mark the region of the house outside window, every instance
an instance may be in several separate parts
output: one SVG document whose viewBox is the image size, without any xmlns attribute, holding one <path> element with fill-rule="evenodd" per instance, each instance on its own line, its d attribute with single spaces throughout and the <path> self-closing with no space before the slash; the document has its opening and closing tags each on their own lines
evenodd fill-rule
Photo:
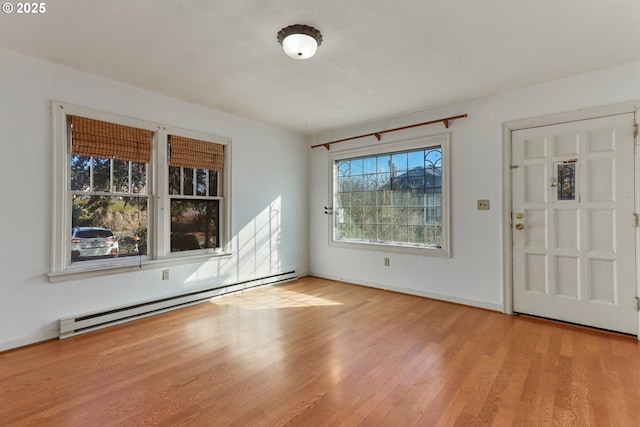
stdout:
<svg viewBox="0 0 640 427">
<path fill-rule="evenodd" d="M 448 134 L 433 137 L 382 146 L 335 153 L 331 155 L 333 178 L 332 194 L 333 212 L 330 241 L 332 245 L 418 253 L 425 255 L 449 256 L 449 188 Z"/>
<path fill-rule="evenodd" d="M 216 256 L 228 251 L 229 221 L 229 173 L 230 141 L 225 138 L 97 111 L 53 101 L 53 218 L 51 278 L 68 274 L 94 272 L 172 258 L 176 259 L 197 256 Z"/>
</svg>

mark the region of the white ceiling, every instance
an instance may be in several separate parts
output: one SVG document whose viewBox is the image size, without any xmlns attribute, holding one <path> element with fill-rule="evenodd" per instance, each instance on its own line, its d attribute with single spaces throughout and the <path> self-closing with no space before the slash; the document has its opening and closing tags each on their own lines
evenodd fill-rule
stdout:
<svg viewBox="0 0 640 427">
<path fill-rule="evenodd" d="M 152 91 L 308 134 L 467 99 L 640 60 L 640 0 L 216 0 L 47 0 L 44 15 L 0 14 L 0 47 L 43 59 Z M 282 52 L 275 35 L 282 27 L 303 23 L 320 29 L 324 39 L 315 57 L 305 61 L 291 59 Z"/>
</svg>

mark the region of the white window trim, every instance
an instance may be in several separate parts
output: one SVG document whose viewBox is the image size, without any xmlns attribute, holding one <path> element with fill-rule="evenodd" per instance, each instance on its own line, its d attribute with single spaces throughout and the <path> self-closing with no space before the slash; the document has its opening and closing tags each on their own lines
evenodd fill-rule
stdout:
<svg viewBox="0 0 640 427">
<path fill-rule="evenodd" d="M 50 283 L 66 280 L 131 271 L 135 269 L 160 268 L 165 265 L 184 264 L 201 261 L 214 257 L 230 255 L 231 243 L 230 237 L 231 221 L 231 140 L 224 137 L 172 127 L 152 122 L 105 112 L 52 100 L 52 202 L 51 267 L 48 275 Z M 148 130 L 154 132 L 152 156 L 149 173 L 149 251 L 149 255 L 127 258 L 121 258 L 105 261 L 88 261 L 71 265 L 70 261 L 71 209 L 71 194 L 69 188 L 67 115 L 76 115 Z M 222 189 L 223 193 L 223 217 L 220 222 L 221 248 L 170 253 L 170 214 L 168 192 L 167 147 L 167 134 L 178 135 L 212 142 L 225 145 L 225 159 Z"/>
<path fill-rule="evenodd" d="M 334 165 L 336 161 L 357 157 L 375 155 L 400 151 L 440 146 L 442 151 L 442 242 L 441 248 L 432 248 L 421 246 L 401 245 L 389 243 L 365 242 L 352 242 L 338 241 L 334 239 L 335 227 L 335 215 L 328 215 L 328 241 L 330 247 L 388 252 L 439 257 L 451 257 L 450 238 L 450 213 L 451 209 L 450 202 L 450 133 L 437 135 L 367 147 L 329 152 L 329 199 L 332 206 L 336 206 L 337 192 L 337 182 L 334 172 Z"/>
<path fill-rule="evenodd" d="M 188 258 L 205 255 L 215 256 L 226 255 L 230 254 L 231 211 L 230 206 L 231 182 L 231 145 L 229 139 L 209 134 L 168 126 L 162 126 L 159 130 L 159 138 L 165 142 L 164 148 L 158 157 L 157 164 L 161 169 L 156 175 L 159 194 L 166 196 L 160 198 L 162 205 L 156 218 L 162 218 L 158 227 L 158 244 L 155 248 L 158 255 L 157 259 L 165 259 Z M 220 212 L 224 213 L 219 225 L 220 231 L 221 248 L 215 249 L 206 249 L 178 252 L 170 252 L 170 204 L 168 174 L 168 162 L 166 146 L 168 135 L 180 136 L 225 145 L 224 172 L 222 178 L 222 196 L 220 200 Z"/>
</svg>

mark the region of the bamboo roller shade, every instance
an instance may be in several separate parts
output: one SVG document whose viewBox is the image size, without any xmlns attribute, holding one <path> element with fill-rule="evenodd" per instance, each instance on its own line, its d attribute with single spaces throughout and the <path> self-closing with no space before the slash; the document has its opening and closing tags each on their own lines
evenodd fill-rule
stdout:
<svg viewBox="0 0 640 427">
<path fill-rule="evenodd" d="M 153 135 L 153 131 L 103 121 L 77 116 L 71 116 L 72 154 L 146 163 L 150 163 Z"/>
<path fill-rule="evenodd" d="M 169 162 L 169 166 L 174 166 L 223 171 L 224 163 L 224 145 L 214 143 L 190 138 L 173 135 L 169 135 L 169 145 L 170 149 Z"/>
</svg>

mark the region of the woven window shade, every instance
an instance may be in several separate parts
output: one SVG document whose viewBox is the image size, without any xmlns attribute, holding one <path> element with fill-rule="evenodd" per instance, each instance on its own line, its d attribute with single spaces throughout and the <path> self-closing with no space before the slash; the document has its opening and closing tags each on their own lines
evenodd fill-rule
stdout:
<svg viewBox="0 0 640 427">
<path fill-rule="evenodd" d="M 213 170 L 222 172 L 224 165 L 224 145 L 173 135 L 169 135 L 169 142 L 170 146 L 169 165 L 171 166 Z"/>
<path fill-rule="evenodd" d="M 116 124 L 78 116 L 71 116 L 72 153 L 84 156 L 88 156 L 146 163 L 150 163 L 153 137 L 153 131 Z"/>
</svg>

